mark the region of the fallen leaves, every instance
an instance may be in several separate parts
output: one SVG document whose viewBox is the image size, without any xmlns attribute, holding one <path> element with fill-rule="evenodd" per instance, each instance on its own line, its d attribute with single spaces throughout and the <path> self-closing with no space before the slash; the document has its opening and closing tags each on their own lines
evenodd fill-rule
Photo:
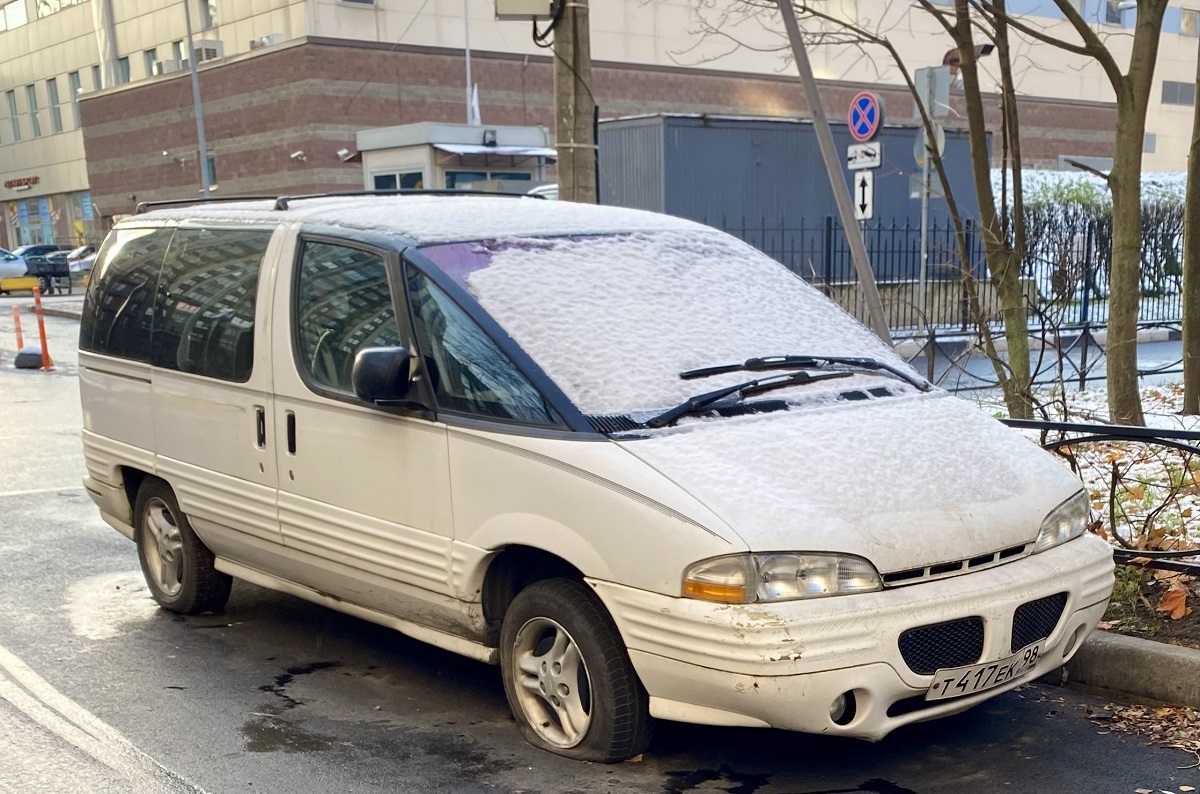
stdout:
<svg viewBox="0 0 1200 794">
<path fill-rule="evenodd" d="M 1156 611 L 1164 613 L 1173 620 L 1178 620 L 1184 617 L 1191 611 L 1187 606 L 1186 601 L 1189 591 L 1186 586 L 1176 582 L 1164 593 Z"/>
<path fill-rule="evenodd" d="M 1091 721 L 1098 726 L 1148 739 L 1151 743 L 1170 748 L 1193 752 L 1200 763 L 1200 712 L 1192 708 L 1176 706 L 1150 707 L 1137 705 L 1122 707 L 1109 704 L 1105 709 L 1111 713 L 1090 716 Z M 1180 787 L 1181 791 L 1195 790 Z M 1195 768 L 1193 764 L 1182 768 Z"/>
</svg>

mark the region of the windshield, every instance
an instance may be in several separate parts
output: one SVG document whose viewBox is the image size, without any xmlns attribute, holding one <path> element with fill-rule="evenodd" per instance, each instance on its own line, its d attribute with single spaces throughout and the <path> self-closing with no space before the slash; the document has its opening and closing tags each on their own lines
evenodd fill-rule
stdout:
<svg viewBox="0 0 1200 794">
<path fill-rule="evenodd" d="M 906 367 L 902 360 L 867 329 L 793 273 L 749 245 L 721 232 L 688 230 L 585 237 L 495 241 L 429 246 L 422 250 L 441 269 L 462 284 L 586 415 L 624 415 L 671 407 L 689 398 L 697 384 L 679 378 L 681 371 L 760 356 L 815 351 L 824 355 L 865 356 Z M 744 374 L 732 373 L 705 381 L 714 389 L 745 380 Z"/>
</svg>

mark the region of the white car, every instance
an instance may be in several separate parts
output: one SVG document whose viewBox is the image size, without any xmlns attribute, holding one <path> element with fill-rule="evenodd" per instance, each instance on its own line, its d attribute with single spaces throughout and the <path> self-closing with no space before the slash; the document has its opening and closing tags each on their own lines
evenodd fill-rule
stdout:
<svg viewBox="0 0 1200 794">
<path fill-rule="evenodd" d="M 27 267 L 23 258 L 5 249 L 0 248 L 0 278 L 21 277 L 26 275 Z"/>
<path fill-rule="evenodd" d="M 878 338 L 790 271 L 738 239 L 689 221 L 621 208 L 479 196 L 327 197 L 203 205 L 154 211 L 121 221 L 103 244 L 81 321 L 80 368 L 88 492 L 108 523 L 135 541 L 150 591 L 164 608 L 188 614 L 223 608 L 233 576 L 372 620 L 437 646 L 497 665 L 524 737 L 538 747 L 579 760 L 617 762 L 647 748 L 652 718 L 879 739 L 900 725 L 959 712 L 1059 667 L 1075 653 L 1104 611 L 1114 582 L 1111 547 L 1086 530 L 1090 508 L 1077 479 L 1034 444 L 963 401 L 928 385 Z"/>
</svg>

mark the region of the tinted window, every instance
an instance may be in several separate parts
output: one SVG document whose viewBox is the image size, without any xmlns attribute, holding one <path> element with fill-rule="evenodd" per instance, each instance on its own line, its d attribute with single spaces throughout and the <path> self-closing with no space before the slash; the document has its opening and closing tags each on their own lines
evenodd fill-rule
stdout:
<svg viewBox="0 0 1200 794">
<path fill-rule="evenodd" d="M 173 233 L 172 229 L 127 229 L 112 231 L 105 243 L 98 258 L 81 317 L 80 346 L 84 350 L 143 361 L 150 361 L 153 298 L 159 271 Z"/>
<path fill-rule="evenodd" d="M 429 377 L 440 409 L 538 424 L 558 424 L 553 413 L 540 394 L 524 377 L 480 327 L 444 292 L 423 275 L 410 268 L 408 287 L 415 329 Z"/>
<path fill-rule="evenodd" d="M 396 346 L 402 345 L 388 283 L 385 263 L 379 255 L 368 251 L 321 242 L 305 242 L 296 285 L 295 320 L 295 340 L 302 370 L 322 386 L 344 392 L 352 392 L 351 371 L 356 354 L 361 348 Z"/>
<path fill-rule="evenodd" d="M 172 240 L 163 265 L 155 301 L 152 363 L 161 367 L 226 380 L 244 382 L 250 377 L 253 362 L 256 295 L 260 266 L 272 233 L 261 230 L 237 230 L 179 229 Z"/>
</svg>

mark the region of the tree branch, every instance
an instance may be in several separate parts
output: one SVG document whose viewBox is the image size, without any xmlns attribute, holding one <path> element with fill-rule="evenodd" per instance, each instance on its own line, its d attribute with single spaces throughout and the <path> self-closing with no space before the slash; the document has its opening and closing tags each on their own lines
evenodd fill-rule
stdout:
<svg viewBox="0 0 1200 794">
<path fill-rule="evenodd" d="M 1110 183 L 1110 174 L 1101 171 L 1095 168 L 1073 159 L 1068 159 L 1064 161 L 1071 166 L 1102 178 L 1106 183 Z"/>
</svg>

